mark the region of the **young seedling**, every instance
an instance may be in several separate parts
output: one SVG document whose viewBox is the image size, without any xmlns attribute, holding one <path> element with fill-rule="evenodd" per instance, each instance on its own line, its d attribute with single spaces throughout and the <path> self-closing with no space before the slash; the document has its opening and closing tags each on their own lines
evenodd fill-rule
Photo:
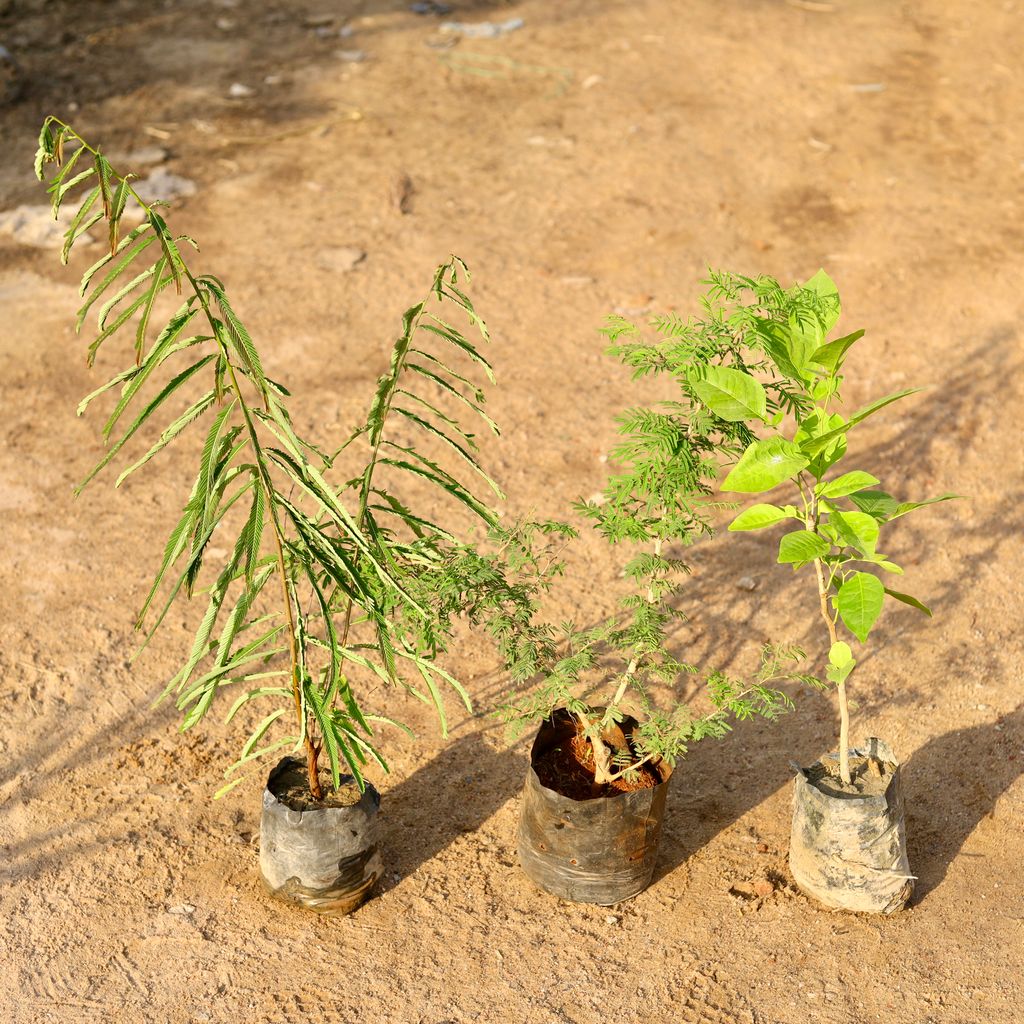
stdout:
<svg viewBox="0 0 1024 1024">
<path fill-rule="evenodd" d="M 533 693 L 500 709 L 514 731 L 532 720 L 548 718 L 558 706 L 574 715 L 593 752 L 595 786 L 601 787 L 629 775 L 657 758 L 672 766 L 694 741 L 728 733 L 731 721 L 760 716 L 772 721 L 791 707 L 791 699 L 777 687 L 785 679 L 815 684 L 814 678 L 795 671 L 804 653 L 793 645 L 765 645 L 756 678 L 746 682 L 716 670 L 706 677 L 706 690 L 714 710 L 696 715 L 685 700 L 660 709 L 649 696 L 651 683 L 673 685 L 698 669 L 671 653 L 670 626 L 686 617 L 674 605 L 680 578 L 691 571 L 677 550 L 712 532 L 712 515 L 724 506 L 712 496 L 721 467 L 737 458 L 756 438 L 746 420 L 753 412 L 781 413 L 800 398 L 786 378 L 755 387 L 738 386 L 711 407 L 706 400 L 712 390 L 739 379 L 752 381 L 763 364 L 751 356 L 730 321 L 736 310 L 720 301 L 716 285 L 703 302 L 703 316 L 689 321 L 673 316 L 656 319 L 657 339 L 645 340 L 635 326 L 622 319 L 611 320 L 605 332 L 614 343 L 610 351 L 633 369 L 635 379 L 649 374 L 670 376 L 679 386 L 679 399 L 628 411 L 618 420 L 622 440 L 610 456 L 623 470 L 609 480 L 601 498 L 576 506 L 610 544 L 628 543 L 638 550 L 624 568 L 633 590 L 621 602 L 623 614 L 584 631 L 569 624 L 550 634 L 551 645 L 563 655 L 549 660 L 543 684 Z M 628 743 L 618 727 L 628 707 L 639 712 L 640 723 Z"/>
<path fill-rule="evenodd" d="M 460 615 L 489 627 L 510 651 L 527 620 L 536 564 L 523 549 L 520 530 L 502 531 L 494 508 L 428 450 L 430 440 L 454 454 L 460 464 L 498 496 L 502 492 L 478 464 L 476 439 L 459 412 L 497 433 L 476 376 L 494 377 L 478 346 L 447 318 L 447 306 L 486 341 L 487 331 L 461 286 L 468 273 L 456 256 L 437 269 L 428 296 L 407 311 L 388 371 L 380 380 L 366 424 L 332 455 L 298 433 L 288 410 L 289 391 L 265 374 L 261 357 L 218 277 L 193 271 L 188 249 L 198 249 L 191 237 L 172 234 L 159 202 L 147 203 L 101 153 L 64 122 L 50 116 L 43 124 L 36 161 L 37 176 L 53 165 L 49 186 L 55 217 L 65 201 L 79 204 L 66 234 L 61 261 L 102 228 L 106 252 L 83 274 L 78 328 L 97 310 L 97 334 L 87 350 L 90 367 L 103 343 L 117 334 L 133 337 L 133 362 L 82 401 L 78 414 L 110 391 L 118 397 L 102 431 L 107 440 L 129 414 L 132 421 L 79 486 L 79 492 L 175 400 L 178 407 L 150 447 L 118 475 L 117 486 L 205 416 L 210 420 L 196 476 L 136 622 L 147 644 L 178 598 L 190 598 L 206 579 L 207 606 L 184 661 L 162 695 L 176 699 L 184 731 L 198 724 L 221 694 L 241 691 L 227 714 L 228 721 L 253 700 L 277 705 L 253 729 L 228 773 L 286 746 L 305 752 L 310 794 L 323 798 L 318 759 L 326 753 L 335 790 L 345 765 L 361 788 L 369 760 L 388 770 L 372 726 L 391 720 L 364 712 L 349 679 L 352 669 L 403 687 L 434 706 L 445 730 L 442 688 L 451 687 L 469 708 L 469 698 L 458 680 L 438 664 Z M 401 490 L 403 480 L 424 484 L 482 521 L 504 547 L 486 555 L 458 538 L 452 521 L 440 526 L 412 508 Z M 340 487 L 327 480 L 337 461 L 358 451 L 357 440 L 365 441 L 365 455 Z M 181 303 L 168 320 L 156 315 L 161 295 L 172 288 Z M 266 742 L 270 729 L 291 723 L 285 734 Z M 510 551 L 516 556 L 515 571 L 506 577 Z M 231 554 L 215 555 L 213 538 Z"/>
<path fill-rule="evenodd" d="M 748 278 L 722 274 L 714 278 L 714 295 L 734 307 L 728 323 L 744 355 L 730 364 L 702 368 L 696 390 L 709 413 L 758 430 L 722 483 L 722 492 L 760 495 L 786 484 L 795 503 L 758 503 L 746 509 L 731 522 L 730 531 L 757 530 L 788 522 L 797 527 L 780 539 L 778 562 L 808 571 L 814 578 L 820 616 L 829 640 L 827 678 L 836 686 L 840 718 L 839 754 L 841 781 L 850 784 L 848 680 L 857 663 L 844 633 L 865 644 L 887 597 L 932 615 L 921 601 L 884 584 L 874 571 L 900 575 L 903 570 L 878 550 L 882 527 L 919 508 L 956 497 L 949 493 L 917 502 L 901 502 L 877 487 L 879 479 L 861 469 L 845 469 L 848 433 L 873 414 L 919 389 L 901 390 L 869 404 L 845 418 L 831 407 L 839 401 L 844 362 L 852 345 L 864 335 L 863 329 L 828 341 L 840 315 L 840 299 L 834 283 L 822 270 L 806 283 L 787 290 L 770 277 Z M 786 395 L 783 404 L 772 400 L 778 394 Z"/>
</svg>

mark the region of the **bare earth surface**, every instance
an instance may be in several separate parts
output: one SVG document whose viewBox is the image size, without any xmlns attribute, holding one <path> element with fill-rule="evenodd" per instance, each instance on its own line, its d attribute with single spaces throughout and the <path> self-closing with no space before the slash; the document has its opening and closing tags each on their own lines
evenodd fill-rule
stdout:
<svg viewBox="0 0 1024 1024">
<path fill-rule="evenodd" d="M 457 3 L 456 19 L 525 22 L 500 37 L 456 42 L 401 3 L 0 0 L 0 40 L 21 64 L 22 98 L 0 107 L 0 212 L 46 201 L 30 170 L 39 120 L 48 110 L 68 118 L 115 154 L 158 145 L 157 164 L 196 183 L 172 222 L 203 242 L 201 265 L 225 279 L 274 376 L 288 381 L 302 428 L 340 439 L 364 411 L 404 309 L 424 292 L 433 267 L 454 250 L 474 268 L 474 297 L 493 330 L 494 414 L 506 432 L 486 453 L 516 512 L 567 516 L 571 499 L 601 489 L 616 410 L 655 396 L 603 355 L 596 329 L 608 312 L 692 311 L 706 265 L 803 280 L 825 265 L 844 295 L 844 327 L 869 329 L 848 368 L 851 405 L 915 383 L 930 389 L 872 419 L 858 434 L 859 465 L 906 498 L 954 490 L 971 496 L 900 521 L 888 551 L 907 567 L 907 588 L 933 606 L 935 619 L 889 610 L 855 679 L 855 736 L 882 735 L 904 759 L 911 863 L 920 880 L 911 908 L 890 920 L 826 913 L 794 890 L 786 869 L 792 769 L 832 748 L 835 710 L 826 696 L 809 696 L 778 727 L 742 727 L 726 742 L 701 744 L 675 772 L 657 879 L 646 893 L 613 910 L 561 903 L 532 888 L 515 864 L 514 839 L 526 744 L 507 747 L 489 712 L 506 687 L 482 643 L 467 639 L 450 665 L 468 681 L 480 714 L 457 722 L 447 743 L 421 706 L 381 691 L 376 706 L 419 727 L 420 739 L 391 738 L 392 776 L 373 778 L 381 790 L 388 874 L 381 892 L 349 919 L 324 920 L 271 903 L 256 879 L 259 779 L 212 802 L 246 726 L 215 717 L 181 737 L 172 708 L 149 710 L 200 608 L 188 608 L 133 668 L 131 624 L 196 453 L 187 444 L 115 492 L 108 477 L 75 502 L 70 489 L 100 454 L 99 415 L 75 419 L 76 401 L 95 385 L 72 327 L 82 255 L 65 270 L 55 253 L 0 234 L 0 553 L 0 1019 L 7 1022 L 365 1021 L 374 1024 L 673 1022 L 684 1024 L 1010 1024 L 1021 1019 L 1024 960 L 1024 686 L 1021 643 L 1022 371 L 1023 8 L 1014 2 L 799 0 Z M 745 672 L 767 637 L 818 643 L 810 594 L 774 563 L 775 537 L 767 531 L 698 546 L 678 645 L 690 658 Z M 587 621 L 614 608 L 620 559 L 586 536 L 550 611 Z"/>
</svg>

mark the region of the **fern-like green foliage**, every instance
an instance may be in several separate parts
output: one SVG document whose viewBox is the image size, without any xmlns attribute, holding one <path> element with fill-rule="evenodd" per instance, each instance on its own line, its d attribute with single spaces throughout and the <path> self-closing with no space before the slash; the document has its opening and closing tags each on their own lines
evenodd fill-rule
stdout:
<svg viewBox="0 0 1024 1024">
<path fill-rule="evenodd" d="M 164 691 L 183 713 L 182 730 L 200 722 L 220 695 L 234 694 L 227 721 L 253 701 L 272 707 L 250 734 L 228 776 L 255 759 L 287 747 L 305 751 L 312 795 L 321 796 L 317 760 L 326 753 L 335 787 L 346 768 L 362 787 L 367 763 L 388 767 L 374 737 L 374 725 L 391 720 L 365 713 L 353 689 L 353 673 L 401 685 L 435 706 L 444 730 L 443 690 L 450 687 L 469 706 L 466 690 L 435 659 L 445 651 L 456 618 L 464 615 L 489 629 L 512 651 L 529 634 L 534 595 L 558 565 L 541 565 L 519 541 L 519 526 L 506 530 L 479 486 L 500 497 L 498 485 L 483 471 L 469 420 L 496 434 L 478 378 L 494 379 L 480 346 L 487 331 L 463 288 L 469 272 L 456 256 L 438 268 L 427 296 L 406 312 L 388 371 L 380 379 L 366 423 L 333 455 L 297 433 L 288 408 L 289 391 L 266 374 L 258 351 L 218 277 L 196 273 L 185 254 L 198 248 L 192 238 L 172 233 L 159 202 L 147 204 L 101 153 L 64 122 L 49 116 L 42 127 L 35 167 L 41 180 L 47 171 L 55 218 L 63 202 L 78 204 L 61 255 L 64 263 L 101 223 L 108 250 L 83 274 L 78 329 L 95 315 L 95 336 L 87 349 L 90 367 L 108 338 L 131 336 L 133 362 L 84 399 L 78 413 L 112 392 L 115 400 L 102 431 L 110 446 L 77 490 L 113 462 L 136 436 L 149 433 L 149 447 L 120 471 L 118 485 L 193 426 L 206 431 L 199 466 L 136 623 L 148 642 L 176 601 L 202 590 L 207 606 L 183 663 Z M 483 552 L 459 537 L 457 529 L 433 521 L 405 495 L 410 483 L 418 499 L 450 519 L 455 507 L 470 511 L 496 543 Z M 181 302 L 166 320 L 158 313 L 160 296 L 173 288 Z M 214 558 L 210 544 L 233 535 L 227 559 Z M 459 317 L 478 335 L 474 342 L 455 324 Z M 338 484 L 333 483 L 346 460 L 356 460 Z"/>
<path fill-rule="evenodd" d="M 760 716 L 772 720 L 791 707 L 791 700 L 777 685 L 789 679 L 819 686 L 815 678 L 796 670 L 804 652 L 790 645 L 766 645 L 755 677 L 747 683 L 716 671 L 706 675 L 704 688 L 714 710 L 697 716 L 684 701 L 661 710 L 649 695 L 650 683 L 674 684 L 700 670 L 671 653 L 671 627 L 684 617 L 675 604 L 680 581 L 690 570 L 681 554 L 694 540 L 711 533 L 714 511 L 729 506 L 714 498 L 719 474 L 757 438 L 749 418 L 780 419 L 787 411 L 806 408 L 811 399 L 785 375 L 770 373 L 774 325 L 802 323 L 815 314 L 815 296 L 791 295 L 772 283 L 712 273 L 699 316 L 685 321 L 672 315 L 655 319 L 653 340 L 624 318 L 611 318 L 603 332 L 613 341 L 610 350 L 639 378 L 666 374 L 678 385 L 678 397 L 654 406 L 630 408 L 618 418 L 621 440 L 610 455 L 620 471 L 611 476 L 600 499 L 578 503 L 577 508 L 612 545 L 627 544 L 633 552 L 623 568 L 633 590 L 623 601 L 621 614 L 584 631 L 569 624 L 549 633 L 549 646 L 561 654 L 546 663 L 545 679 L 538 688 L 500 710 L 513 729 L 564 706 L 576 717 L 594 749 L 597 782 L 609 781 L 656 757 L 672 765 L 694 741 L 728 732 L 731 721 Z M 626 755 L 608 744 L 615 725 L 623 720 L 625 703 L 642 718 Z M 767 378 L 762 390 L 729 388 L 737 379 L 750 380 L 754 374 Z M 708 395 L 722 396 L 709 406 Z"/>
</svg>

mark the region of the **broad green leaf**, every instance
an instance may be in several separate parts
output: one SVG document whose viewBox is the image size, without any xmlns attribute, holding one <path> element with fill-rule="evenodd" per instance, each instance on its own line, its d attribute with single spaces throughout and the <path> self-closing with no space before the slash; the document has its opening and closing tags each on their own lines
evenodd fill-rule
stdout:
<svg viewBox="0 0 1024 1024">
<path fill-rule="evenodd" d="M 802 446 L 809 455 L 815 455 L 823 451 L 837 438 L 847 433 L 850 429 L 881 409 L 892 403 L 922 390 L 920 387 L 902 390 L 871 403 L 854 413 L 847 422 L 840 427 L 805 442 Z"/>
<path fill-rule="evenodd" d="M 836 530 L 844 545 L 850 546 L 865 554 L 874 555 L 874 551 L 879 535 L 879 524 L 873 517 L 866 513 L 858 511 L 836 512 L 830 513 L 830 522 Z"/>
<path fill-rule="evenodd" d="M 785 376 L 804 385 L 810 376 L 807 372 L 805 363 L 800 361 L 804 353 L 802 345 L 795 344 L 788 328 L 772 322 L 761 321 L 756 328 L 766 350 L 781 373 Z"/>
<path fill-rule="evenodd" d="M 853 471 L 844 474 L 833 480 L 816 487 L 816 491 L 821 497 L 832 498 L 846 496 L 875 484 L 879 483 L 878 479 L 863 471 Z"/>
<path fill-rule="evenodd" d="M 726 492 L 755 493 L 769 490 L 786 480 L 793 477 L 808 465 L 809 460 L 795 443 L 780 437 L 773 437 L 768 439 L 755 441 L 746 450 L 740 460 L 723 481 L 721 489 Z"/>
<path fill-rule="evenodd" d="M 897 511 L 898 504 L 892 496 L 883 491 L 867 489 L 849 494 L 850 500 L 863 512 L 867 513 L 877 520 L 885 522 Z"/>
<path fill-rule="evenodd" d="M 930 609 L 920 601 L 912 596 L 904 593 L 898 592 L 886 587 L 884 592 L 896 600 L 916 609 L 931 617 L 932 613 Z"/>
<path fill-rule="evenodd" d="M 831 664 L 826 667 L 826 678 L 837 685 L 845 681 L 854 669 L 856 663 L 852 661 L 840 667 Z"/>
<path fill-rule="evenodd" d="M 701 400 L 718 418 L 731 422 L 740 422 L 750 419 L 764 420 L 766 416 L 766 393 L 760 382 L 750 375 L 737 369 L 715 365 L 709 365 L 688 377 L 688 384 Z"/>
<path fill-rule="evenodd" d="M 788 513 L 783 509 L 770 504 L 756 504 L 740 513 L 728 527 L 729 531 L 746 531 L 763 529 L 790 517 Z"/>
<path fill-rule="evenodd" d="M 853 661 L 852 651 L 848 644 L 843 641 L 837 641 L 831 645 L 829 653 L 829 660 L 832 665 L 840 668 L 848 664 Z"/>
<path fill-rule="evenodd" d="M 822 345 L 826 332 L 823 324 L 815 312 L 808 309 L 792 310 L 789 316 L 789 336 L 788 351 L 790 359 L 805 380 L 811 378 L 810 365 L 813 355 Z"/>
<path fill-rule="evenodd" d="M 809 457 L 808 470 L 817 479 L 821 479 L 832 465 L 842 459 L 847 449 L 847 441 L 845 435 L 841 434 L 833 439 L 829 444 L 812 456 L 809 447 L 812 440 L 840 428 L 845 422 L 844 418 L 838 413 L 829 414 L 823 407 L 816 407 L 803 416 L 793 440 Z"/>
<path fill-rule="evenodd" d="M 780 541 L 778 557 L 777 561 L 781 564 L 793 564 L 798 567 L 824 555 L 829 552 L 830 546 L 826 541 L 811 531 L 802 530 L 792 532 L 783 536 Z"/>
<path fill-rule="evenodd" d="M 812 362 L 826 369 L 830 375 L 835 375 L 841 367 L 845 359 L 846 354 L 850 347 L 865 334 L 865 330 L 858 330 L 848 335 L 823 345 L 814 352 L 811 357 Z"/>
<path fill-rule="evenodd" d="M 900 503 L 889 517 L 893 520 L 920 508 L 936 503 L 964 498 L 964 496 L 951 493 L 945 493 L 945 494 L 918 502 L 910 502 Z"/>
<path fill-rule="evenodd" d="M 882 609 L 885 590 L 880 580 L 871 574 L 856 571 L 839 588 L 836 600 L 838 612 L 844 624 L 861 642 L 865 642 Z"/>
<path fill-rule="evenodd" d="M 822 268 L 815 275 L 802 285 L 802 287 L 815 293 L 821 301 L 820 314 L 826 334 L 834 327 L 840 316 L 841 306 L 838 290 L 833 280 Z"/>
</svg>

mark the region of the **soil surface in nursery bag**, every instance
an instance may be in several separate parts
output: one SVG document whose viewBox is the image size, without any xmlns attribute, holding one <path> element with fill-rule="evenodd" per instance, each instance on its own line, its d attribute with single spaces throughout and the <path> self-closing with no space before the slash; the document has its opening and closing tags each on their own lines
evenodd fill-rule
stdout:
<svg viewBox="0 0 1024 1024">
<path fill-rule="evenodd" d="M 332 808 L 353 806 L 359 803 L 362 795 L 354 781 L 343 777 L 339 789 L 334 791 L 332 777 L 329 771 L 319 771 L 319 777 L 323 798 L 318 801 L 313 798 L 309 788 L 308 776 L 303 766 L 285 769 L 275 780 L 272 791 L 278 800 L 293 810 L 304 811 L 319 808 Z"/>
<path fill-rule="evenodd" d="M 849 784 L 844 783 L 840 775 L 840 766 L 838 758 L 826 755 L 819 762 L 804 771 L 807 780 L 823 792 L 838 796 L 880 796 L 886 792 L 894 769 L 892 765 L 874 758 L 857 757 L 851 758 L 849 763 L 851 779 Z"/>
<path fill-rule="evenodd" d="M 655 787 L 661 780 L 660 774 L 649 764 L 642 765 L 637 769 L 609 783 L 599 785 L 595 782 L 594 773 L 595 761 L 591 744 L 583 734 L 577 734 L 569 743 L 550 748 L 538 757 L 534 767 L 541 784 L 573 799 L 582 800 L 604 797 L 619 792 L 628 792 Z"/>
<path fill-rule="evenodd" d="M 446 0 L 0 0 L 0 43 L 17 63 L 18 99 L 0 94 L 0 1024 L 648 1024 L 1021 1024 L 1024 1014 L 1024 575 L 1019 571 L 1024 483 L 1024 0 Z M 195 476 L 210 413 L 116 489 L 114 482 L 203 391 L 173 394 L 77 500 L 71 491 L 108 449 L 101 432 L 118 388 L 76 417 L 81 398 L 134 363 L 133 330 L 105 342 L 91 371 L 84 364 L 96 317 L 74 334 L 80 275 L 105 253 L 102 230 L 60 266 L 62 233 L 31 170 L 41 119 L 49 111 L 76 125 L 112 162 L 173 202 L 168 224 L 201 245 L 190 265 L 223 281 L 272 378 L 286 386 L 296 431 L 332 453 L 362 423 L 408 308 L 428 294 L 435 267 L 454 251 L 474 272 L 466 289 L 493 340 L 480 348 L 498 378 L 485 403 L 502 436 L 457 415 L 481 446 L 474 456 L 509 496 L 502 518 L 568 519 L 582 531 L 544 604 L 547 621 L 590 626 L 617 612 L 629 545 L 609 546 L 571 507 L 606 487 L 622 411 L 680 399 L 678 381 L 633 372 L 606 354 L 605 317 L 621 314 L 653 341 L 652 316 L 698 317 L 708 266 L 804 282 L 822 267 L 838 282 L 843 308 L 834 337 L 866 328 L 844 365 L 843 416 L 906 387 L 925 389 L 868 417 L 849 434 L 851 464 L 902 503 L 954 491 L 971 497 L 921 509 L 886 526 L 884 554 L 906 570 L 884 582 L 930 606 L 934 619 L 889 599 L 850 683 L 851 735 L 882 735 L 899 754 L 913 897 L 903 912 L 882 918 L 823 910 L 788 873 L 794 772 L 838 747 L 835 695 L 794 693 L 796 712 L 694 744 L 672 773 L 652 885 L 616 908 L 562 902 L 540 891 L 521 870 L 515 850 L 532 730 L 510 746 L 492 714 L 510 689 L 487 640 L 459 631 L 442 666 L 465 684 L 477 714 L 448 699 L 449 738 L 442 737 L 432 708 L 349 667 L 364 709 L 410 725 L 416 739 L 381 723 L 374 736 L 392 772 L 366 768 L 382 799 L 378 822 L 383 873 L 373 896 L 349 917 L 326 918 L 267 899 L 258 870 L 261 800 L 276 756 L 242 767 L 243 783 L 215 801 L 224 773 L 274 703 L 254 701 L 223 722 L 242 683 L 223 687 L 205 720 L 182 735 L 174 700 L 151 706 L 187 655 L 208 600 L 176 604 L 141 657 L 132 625 Z M 670 637 L 677 658 L 745 680 L 757 671 L 762 641 L 794 642 L 813 655 L 804 670 L 823 677 L 826 655 L 816 597 L 803 576 L 778 567 L 779 527 L 727 535 L 735 510 L 720 510 L 717 533 L 677 552 L 690 564 Z M 433 486 L 394 495 L 424 518 L 470 535 Z M 676 681 L 699 714 L 710 710 L 697 676 Z M 463 459 L 442 445 L 422 450 L 464 478 Z M 183 301 L 168 287 L 151 321 L 165 323 Z M 232 555 L 219 528 L 207 567 Z M 760 501 L 792 502 L 783 485 Z M 293 731 L 281 718 L 263 743 Z"/>
</svg>

